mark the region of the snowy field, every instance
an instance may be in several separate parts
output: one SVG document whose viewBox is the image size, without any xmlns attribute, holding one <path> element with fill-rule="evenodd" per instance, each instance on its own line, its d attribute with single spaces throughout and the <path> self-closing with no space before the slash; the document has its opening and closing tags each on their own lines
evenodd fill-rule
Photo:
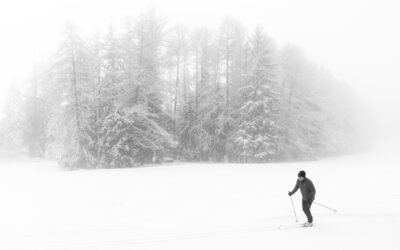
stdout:
<svg viewBox="0 0 400 250">
<path fill-rule="evenodd" d="M 379 157 L 369 155 L 340 157 L 313 162 L 247 165 L 225 164 L 178 164 L 127 169 L 84 171 L 61 171 L 53 161 L 0 160 L 0 249 L 35 249 L 39 250 L 54 249 L 144 249 L 177 250 L 200 249 L 204 250 L 219 249 L 336 249 L 400 249 L 400 167 L 394 153 Z M 293 189 L 297 174 L 300 169 L 305 170 L 317 189 L 316 201 L 339 209 L 337 214 L 315 204 L 311 207 L 316 225 L 312 228 L 296 228 L 292 207 L 287 191 Z M 299 191 L 293 196 L 299 221 L 304 223 L 306 219 L 301 210 Z"/>
</svg>

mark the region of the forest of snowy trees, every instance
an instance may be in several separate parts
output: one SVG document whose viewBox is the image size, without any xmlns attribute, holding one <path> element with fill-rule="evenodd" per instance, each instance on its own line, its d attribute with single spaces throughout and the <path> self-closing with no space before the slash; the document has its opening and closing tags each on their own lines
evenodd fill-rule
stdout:
<svg viewBox="0 0 400 250">
<path fill-rule="evenodd" d="M 336 79 L 327 71 L 309 61 L 300 48 L 289 45 L 278 47 L 261 27 L 248 31 L 236 20 L 228 18 L 222 21 L 218 29 L 198 28 L 191 30 L 183 25 L 172 25 L 152 10 L 124 23 L 118 30 L 111 22 L 105 31 L 94 31 L 92 35 L 82 36 L 72 23 L 65 24 L 64 37 L 56 53 L 46 63 L 37 63 L 26 88 L 22 92 L 15 88 L 9 89 L 6 114 L 1 122 L 1 148 L 5 148 L 27 152 L 34 157 L 56 158 L 65 168 L 110 168 L 129 167 L 149 163 L 159 163 L 169 160 L 256 163 L 278 161 L 307 160 L 353 151 L 357 133 L 356 112 L 352 103 L 353 96 L 346 86 Z"/>
</svg>

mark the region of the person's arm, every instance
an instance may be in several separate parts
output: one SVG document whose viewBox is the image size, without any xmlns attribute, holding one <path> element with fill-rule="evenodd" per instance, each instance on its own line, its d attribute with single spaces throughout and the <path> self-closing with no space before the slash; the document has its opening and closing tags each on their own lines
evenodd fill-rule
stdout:
<svg viewBox="0 0 400 250">
<path fill-rule="evenodd" d="M 310 187 L 311 193 L 310 191 L 312 199 L 316 198 L 315 197 L 316 191 L 314 186 L 312 182 L 310 180 Z"/>
<path fill-rule="evenodd" d="M 290 196 L 297 192 L 297 191 L 299 188 L 299 181 L 296 181 L 296 184 L 294 188 L 291 192 L 288 193 L 289 195 Z"/>
</svg>

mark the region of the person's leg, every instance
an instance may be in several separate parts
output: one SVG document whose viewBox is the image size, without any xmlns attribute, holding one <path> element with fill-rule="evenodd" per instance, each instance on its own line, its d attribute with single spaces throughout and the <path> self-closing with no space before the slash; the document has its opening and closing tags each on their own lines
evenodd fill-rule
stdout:
<svg viewBox="0 0 400 250">
<path fill-rule="evenodd" d="M 311 223 L 313 222 L 313 218 L 311 213 L 310 210 L 311 206 L 313 201 L 311 200 L 304 201 L 303 199 L 302 203 L 302 207 L 304 212 L 307 217 L 308 222 Z"/>
<path fill-rule="evenodd" d="M 310 211 L 313 201 L 314 200 L 309 200 L 308 203 L 308 210 L 310 218 L 309 222 L 312 223 L 313 223 L 313 217 L 311 213 L 311 209 Z"/>
</svg>

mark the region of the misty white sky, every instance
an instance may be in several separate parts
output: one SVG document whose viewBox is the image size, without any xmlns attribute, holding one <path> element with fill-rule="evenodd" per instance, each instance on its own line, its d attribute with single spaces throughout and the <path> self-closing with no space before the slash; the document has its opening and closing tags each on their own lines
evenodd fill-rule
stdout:
<svg viewBox="0 0 400 250">
<path fill-rule="evenodd" d="M 216 27 L 224 17 L 229 16 L 239 19 L 246 27 L 253 27 L 257 24 L 261 24 L 280 47 L 286 43 L 297 44 L 303 48 L 310 59 L 328 68 L 337 78 L 346 82 L 366 99 L 375 110 L 380 110 L 381 118 L 385 123 L 396 124 L 400 119 L 400 102 L 397 97 L 400 89 L 400 75 L 399 71 L 400 49 L 400 6 L 395 0 L 354 0 L 337 0 L 333 1 L 311 0 L 293 0 L 265 1 L 245 0 L 238 1 L 198 0 L 166 0 L 152 1 L 118 0 L 107 1 L 95 0 L 40 0 L 30 1 L 15 0 L 2 3 L 0 11 L 0 103 L 4 102 L 5 93 L 10 83 L 22 81 L 30 73 L 35 57 L 39 60 L 47 55 L 57 47 L 65 20 L 71 20 L 80 27 L 83 32 L 92 31 L 98 26 L 102 26 L 112 19 L 114 23 L 120 23 L 128 16 L 135 16 L 150 6 L 154 7 L 171 21 L 195 26 L 204 25 Z M 388 113 L 395 114 L 395 118 L 388 119 Z"/>
</svg>

